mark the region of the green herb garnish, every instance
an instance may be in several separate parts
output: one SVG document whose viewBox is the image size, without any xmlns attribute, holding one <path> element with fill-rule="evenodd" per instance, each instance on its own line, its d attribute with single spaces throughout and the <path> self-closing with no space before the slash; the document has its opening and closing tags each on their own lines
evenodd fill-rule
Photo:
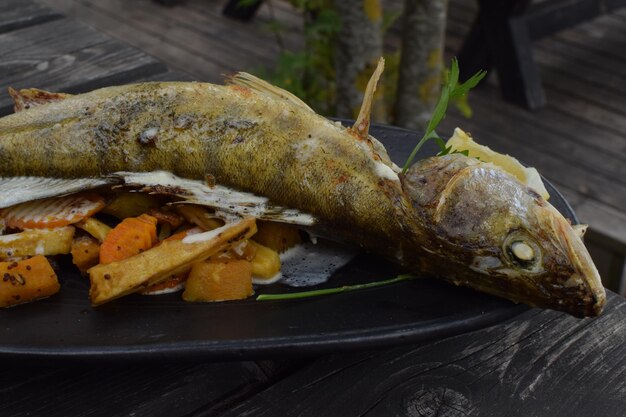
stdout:
<svg viewBox="0 0 626 417">
<path fill-rule="evenodd" d="M 280 300 L 305 298 L 331 294 L 341 293 L 387 285 L 417 278 L 415 275 L 407 274 L 401 274 L 394 278 L 362 284 L 358 284 L 332 288 L 308 291 L 300 292 L 276 294 L 262 294 L 256 297 L 256 301 Z"/>
<path fill-rule="evenodd" d="M 440 96 L 434 110 L 423 136 L 411 153 L 402 170 L 402 174 L 405 174 L 407 170 L 413 161 L 417 153 L 427 140 L 434 139 L 441 149 L 440 155 L 444 155 L 450 153 L 451 149 L 446 148 L 445 141 L 434 131 L 445 116 L 450 100 L 460 99 L 467 95 L 470 89 L 474 88 L 486 75 L 486 71 L 480 71 L 475 74 L 465 82 L 461 84 L 458 83 L 459 69 L 457 58 L 453 58 L 451 62 L 451 67 L 447 75 L 447 79 L 441 89 Z"/>
</svg>

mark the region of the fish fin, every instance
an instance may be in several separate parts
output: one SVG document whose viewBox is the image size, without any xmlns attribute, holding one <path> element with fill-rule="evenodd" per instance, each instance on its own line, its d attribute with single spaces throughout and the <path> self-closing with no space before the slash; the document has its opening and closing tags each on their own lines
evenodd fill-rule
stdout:
<svg viewBox="0 0 626 417">
<path fill-rule="evenodd" d="M 16 90 L 10 87 L 9 86 L 8 91 L 14 102 L 14 112 L 19 112 L 37 106 L 52 102 L 60 101 L 72 96 L 71 94 L 61 93 L 56 93 L 34 88 Z"/>
<path fill-rule="evenodd" d="M 39 199 L 66 195 L 85 190 L 91 189 L 105 185 L 113 184 L 116 180 L 113 178 L 91 178 L 69 179 L 38 177 L 0 177 L 0 208 L 6 208 L 18 204 Z"/>
<path fill-rule="evenodd" d="M 368 83 L 364 94 L 364 98 L 357 118 L 351 130 L 356 133 L 361 139 L 367 139 L 371 120 L 371 113 L 374 95 L 378 83 L 384 69 L 384 58 L 381 57 L 378 62 L 377 66 Z"/>
<path fill-rule="evenodd" d="M 589 226 L 586 224 L 578 224 L 572 226 L 576 234 L 582 239 L 586 232 Z"/>
<path fill-rule="evenodd" d="M 268 198 L 237 190 L 219 185 L 208 185 L 200 181 L 181 178 L 165 171 L 141 172 L 143 173 L 125 172 L 118 172 L 112 175 L 123 180 L 125 186 L 136 188 L 142 192 L 171 195 L 182 198 L 181 203 L 191 203 L 210 207 L 216 210 L 216 215 L 228 221 L 237 218 L 252 216 L 258 219 L 305 226 L 313 225 L 316 221 L 315 217 L 295 209 L 274 205 L 269 202 Z"/>
<path fill-rule="evenodd" d="M 251 74 L 244 72 L 239 72 L 228 77 L 226 82 L 229 84 L 248 88 L 254 91 L 273 98 L 284 100 L 296 107 L 300 107 L 309 111 L 314 112 L 310 107 L 295 95 L 279 87 L 273 85 Z"/>
</svg>

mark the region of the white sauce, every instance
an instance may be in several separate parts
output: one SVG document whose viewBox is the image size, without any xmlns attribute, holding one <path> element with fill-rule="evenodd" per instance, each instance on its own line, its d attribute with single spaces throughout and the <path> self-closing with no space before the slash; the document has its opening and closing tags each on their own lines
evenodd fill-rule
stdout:
<svg viewBox="0 0 626 417">
<path fill-rule="evenodd" d="M 190 244 L 208 241 L 216 237 L 223 232 L 232 226 L 230 223 L 213 230 L 205 232 L 189 235 L 182 239 L 183 244 Z"/>
<path fill-rule="evenodd" d="M 332 275 L 336 271 L 348 263 L 357 253 L 355 249 L 335 243 L 326 241 L 319 241 L 317 245 L 309 242 L 297 245 L 280 255 L 281 261 L 281 271 L 282 277 L 281 282 L 292 287 L 301 287 L 317 285 L 326 282 Z"/>
</svg>

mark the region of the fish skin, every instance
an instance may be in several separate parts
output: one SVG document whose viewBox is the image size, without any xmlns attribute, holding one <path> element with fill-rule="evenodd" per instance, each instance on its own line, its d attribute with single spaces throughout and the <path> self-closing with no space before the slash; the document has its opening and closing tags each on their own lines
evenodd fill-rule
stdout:
<svg viewBox="0 0 626 417">
<path fill-rule="evenodd" d="M 0 177 L 31 175 L 69 178 L 102 177 L 119 171 L 142 172 L 165 170 L 184 178 L 201 179 L 213 174 L 217 183 L 268 197 L 273 203 L 309 212 L 319 219 L 318 227 L 332 235 L 399 262 L 413 271 L 431 273 L 449 281 L 530 305 L 561 310 L 577 316 L 600 315 L 605 297 L 598 273 L 582 243 L 566 220 L 539 196 L 499 168 L 458 154 L 429 158 L 413 165 L 405 176 L 398 177 L 383 147 L 374 138 L 364 138 L 288 101 L 239 86 L 167 82 L 110 87 L 39 106 L 0 119 Z M 513 238 L 531 245 L 540 259 L 531 266 L 513 260 L 510 245 Z"/>
</svg>

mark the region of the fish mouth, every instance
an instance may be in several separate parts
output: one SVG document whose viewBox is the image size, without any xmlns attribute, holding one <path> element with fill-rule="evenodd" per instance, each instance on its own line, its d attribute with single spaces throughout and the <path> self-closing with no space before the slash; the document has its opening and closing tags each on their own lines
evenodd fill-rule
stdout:
<svg viewBox="0 0 626 417">
<path fill-rule="evenodd" d="M 574 273 L 563 283 L 564 287 L 577 289 L 579 300 L 579 307 L 583 316 L 597 316 L 601 314 L 606 300 L 606 293 L 598 271 L 591 257 L 580 236 L 577 234 L 569 223 L 563 219 L 563 221 L 558 221 L 556 233 L 574 269 Z"/>
</svg>

